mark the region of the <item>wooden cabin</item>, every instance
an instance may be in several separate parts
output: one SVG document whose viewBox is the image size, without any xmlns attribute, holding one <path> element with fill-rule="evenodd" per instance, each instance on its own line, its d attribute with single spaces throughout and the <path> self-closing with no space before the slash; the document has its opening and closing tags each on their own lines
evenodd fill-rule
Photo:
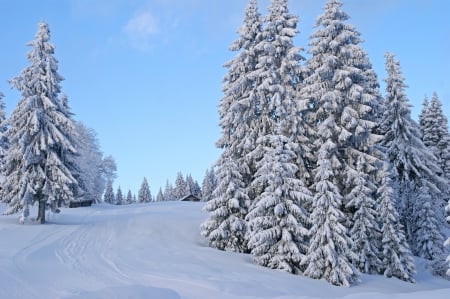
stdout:
<svg viewBox="0 0 450 299">
<path fill-rule="evenodd" d="M 191 194 L 189 195 L 188 195 L 181 199 L 180 201 L 196 202 L 198 202 L 202 200 L 198 197 L 192 194 Z"/>
</svg>

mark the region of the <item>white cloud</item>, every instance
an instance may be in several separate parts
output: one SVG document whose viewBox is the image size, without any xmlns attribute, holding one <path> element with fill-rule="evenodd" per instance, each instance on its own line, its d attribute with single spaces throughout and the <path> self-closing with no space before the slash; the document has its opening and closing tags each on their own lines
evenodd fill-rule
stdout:
<svg viewBox="0 0 450 299">
<path fill-rule="evenodd" d="M 158 21 L 152 14 L 150 11 L 141 11 L 131 18 L 123 28 L 123 31 L 127 36 L 132 47 L 136 48 L 140 50 L 148 50 L 151 46 L 151 38 L 159 33 Z"/>
</svg>

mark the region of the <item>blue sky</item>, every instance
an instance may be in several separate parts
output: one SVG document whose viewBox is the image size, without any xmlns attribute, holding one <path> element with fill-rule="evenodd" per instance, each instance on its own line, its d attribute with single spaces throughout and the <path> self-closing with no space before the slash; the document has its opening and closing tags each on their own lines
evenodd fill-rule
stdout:
<svg viewBox="0 0 450 299">
<path fill-rule="evenodd" d="M 20 0 L 3 0 L 1 6 L 0 33 L 2 37 L 2 54 L 0 58 L 0 89 L 5 95 L 8 115 L 19 99 L 19 94 L 11 89 L 7 81 L 18 74 L 27 64 L 26 55 L 30 49 L 24 45 L 33 39 L 38 21 L 45 21 L 50 25 L 52 42 L 56 47 L 55 57 L 59 60 L 59 71 L 66 79 L 62 85 L 76 118 L 97 131 L 103 152 L 115 158 L 118 165 L 118 177 L 115 183 L 126 193 L 129 188 L 136 194 L 144 176 L 148 179 L 152 193 L 156 196 L 159 186 L 164 187 L 167 178 L 174 183 L 177 172 L 189 173 L 201 183 L 205 170 L 216 161 L 221 152 L 214 147 L 219 134 L 217 106 L 221 97 L 221 83 L 226 71 L 221 65 L 235 55 L 227 49 L 237 37 L 236 30 L 240 26 L 247 0 L 42 0 L 38 1 Z M 429 96 L 436 90 L 443 104 L 446 115 L 450 118 L 450 23 L 448 19 L 450 0 L 344 0 L 344 9 L 351 17 L 350 23 L 356 26 L 365 41 L 362 45 L 368 53 L 380 80 L 385 77 L 384 64 L 384 51 L 394 52 L 400 61 L 406 82 L 409 86 L 407 93 L 413 107 L 413 116 L 417 118 L 425 93 Z M 325 0 L 291 0 L 290 11 L 300 17 L 299 30 L 296 45 L 306 48 L 316 18 L 322 11 Z M 269 0 L 260 0 L 260 11 L 265 15 Z"/>
</svg>

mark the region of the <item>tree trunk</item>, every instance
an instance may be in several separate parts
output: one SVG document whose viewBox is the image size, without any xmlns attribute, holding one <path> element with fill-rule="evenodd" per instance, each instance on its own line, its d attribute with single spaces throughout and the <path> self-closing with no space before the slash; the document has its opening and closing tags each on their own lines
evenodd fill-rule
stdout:
<svg viewBox="0 0 450 299">
<path fill-rule="evenodd" d="M 41 224 L 44 224 L 45 222 L 45 214 L 46 202 L 45 200 L 41 198 L 39 201 L 38 216 L 37 220 L 40 221 Z"/>
</svg>

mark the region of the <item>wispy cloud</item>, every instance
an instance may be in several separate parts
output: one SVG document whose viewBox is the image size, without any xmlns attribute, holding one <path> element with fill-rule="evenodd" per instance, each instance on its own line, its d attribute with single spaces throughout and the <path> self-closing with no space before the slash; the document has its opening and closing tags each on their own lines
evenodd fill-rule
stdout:
<svg viewBox="0 0 450 299">
<path fill-rule="evenodd" d="M 149 10 L 143 10 L 134 15 L 127 23 L 123 28 L 123 33 L 126 35 L 131 46 L 139 50 L 145 51 L 149 50 L 152 46 L 152 38 L 159 33 L 158 21 Z"/>
</svg>

